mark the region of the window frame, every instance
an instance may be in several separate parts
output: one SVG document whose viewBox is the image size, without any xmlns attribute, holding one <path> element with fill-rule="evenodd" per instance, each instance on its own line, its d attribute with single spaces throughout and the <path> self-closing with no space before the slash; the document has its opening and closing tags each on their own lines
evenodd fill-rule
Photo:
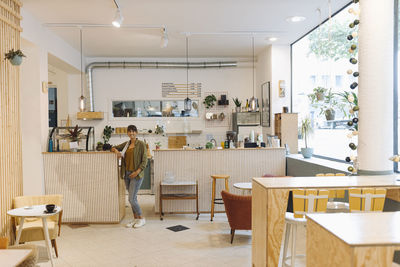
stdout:
<svg viewBox="0 0 400 267">
<path fill-rule="evenodd" d="M 290 102 L 290 108 L 293 112 L 293 45 L 309 35 L 310 34 L 315 30 L 317 30 L 320 26 L 329 21 L 329 16 L 328 18 L 324 20 L 316 26 L 303 35 L 292 43 L 290 45 L 290 65 L 291 71 L 290 69 L 291 78 L 290 76 L 291 81 L 290 86 L 291 94 L 290 92 L 291 97 Z M 313 153 L 313 157 L 318 158 L 329 160 L 342 163 L 348 163 L 344 160 L 338 159 L 320 155 L 314 154 Z M 338 10 L 331 15 L 331 19 L 333 17 L 345 9 L 349 6 L 355 2 L 351 1 Z M 299 150 L 297 154 L 301 153 Z M 399 0 L 395 0 L 396 2 Z"/>
</svg>

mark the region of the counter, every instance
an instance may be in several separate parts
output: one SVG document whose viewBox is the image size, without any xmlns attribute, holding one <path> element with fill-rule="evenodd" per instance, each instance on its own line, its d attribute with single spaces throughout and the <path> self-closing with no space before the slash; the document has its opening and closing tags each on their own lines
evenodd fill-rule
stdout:
<svg viewBox="0 0 400 267">
<path fill-rule="evenodd" d="M 159 187 L 160 183 L 164 178 L 166 172 L 172 172 L 175 176 L 175 181 L 193 181 L 198 180 L 199 188 L 199 207 L 200 213 L 205 212 L 210 212 L 211 208 L 211 191 L 212 187 L 210 174 L 225 174 L 230 175 L 229 184 L 229 191 L 238 194 L 243 194 L 240 190 L 233 187 L 233 184 L 239 182 L 251 182 L 252 178 L 261 176 L 265 174 L 272 174 L 278 176 L 284 176 L 286 163 L 284 148 L 245 148 L 243 149 L 206 149 L 198 150 L 190 149 L 186 150 L 178 149 L 170 149 L 154 150 L 154 177 L 155 199 L 155 211 L 159 213 Z M 179 201 L 163 201 L 163 212 L 192 212 L 196 210 L 194 201 L 188 200 L 183 200 Z M 224 188 L 223 182 L 218 181 L 216 190 L 218 199 L 220 191 Z M 224 205 L 216 205 L 216 211 L 224 211 Z M 184 192 L 187 193 L 195 193 L 193 192 Z"/>
<path fill-rule="evenodd" d="M 118 223 L 125 215 L 125 187 L 123 179 L 119 179 L 118 162 L 116 154 L 108 152 L 43 152 L 44 169 L 45 189 L 46 194 L 63 194 L 63 216 L 62 221 L 69 223 Z"/>
</svg>

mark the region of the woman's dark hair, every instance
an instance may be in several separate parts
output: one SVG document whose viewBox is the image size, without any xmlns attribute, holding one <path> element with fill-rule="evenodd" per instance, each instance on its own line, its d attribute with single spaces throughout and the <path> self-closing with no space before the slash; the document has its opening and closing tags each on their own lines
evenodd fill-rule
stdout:
<svg viewBox="0 0 400 267">
<path fill-rule="evenodd" d="M 138 131 L 136 126 L 134 125 L 129 125 L 127 128 L 128 133 L 130 131 L 136 132 L 137 134 Z"/>
</svg>

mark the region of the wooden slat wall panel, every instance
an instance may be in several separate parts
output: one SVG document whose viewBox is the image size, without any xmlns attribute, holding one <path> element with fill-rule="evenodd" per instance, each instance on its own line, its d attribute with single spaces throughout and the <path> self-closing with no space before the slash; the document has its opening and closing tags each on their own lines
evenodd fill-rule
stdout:
<svg viewBox="0 0 400 267">
<path fill-rule="evenodd" d="M 63 222 L 78 223 L 87 223 L 91 222 L 100 223 L 118 223 L 123 216 L 125 209 L 121 209 L 121 205 L 124 205 L 124 185 L 118 177 L 118 168 L 116 155 L 112 153 L 52 153 L 44 153 L 45 194 L 63 194 Z"/>
<path fill-rule="evenodd" d="M 0 198 L 0 236 L 7 236 L 11 239 L 11 219 L 6 213 L 12 206 L 12 201 L 15 196 L 22 195 L 23 190 L 22 183 L 22 155 L 21 138 L 20 117 L 19 72 L 19 67 L 11 65 L 9 61 L 4 59 L 4 54 L 12 49 L 16 50 L 20 49 L 20 10 L 21 2 L 12 0 L 0 0 L 0 78 L 0 183 L 1 187 Z"/>
<path fill-rule="evenodd" d="M 195 150 L 187 150 L 155 151 L 154 156 L 154 170 L 155 202 L 155 211 L 159 212 L 159 184 L 164 178 L 166 171 L 173 172 L 177 181 L 182 180 L 198 180 L 199 184 L 199 208 L 200 212 L 210 212 L 211 202 L 211 174 L 226 174 L 231 176 L 229 180 L 229 191 L 238 194 L 242 194 L 242 191 L 233 187 L 233 184 L 239 182 L 251 182 L 252 177 L 259 177 L 265 174 L 273 174 L 277 176 L 284 176 L 286 163 L 285 154 L 285 150 L 281 148 L 276 149 L 267 149 L 203 150 L 199 151 Z M 187 212 L 195 211 L 195 201 L 191 200 L 163 200 L 163 211 L 168 212 L 182 211 Z M 224 189 L 224 181 L 217 181 L 216 191 L 217 193 L 216 198 L 220 197 L 220 191 Z M 224 211 L 224 205 L 216 205 L 216 211 Z M 190 188 L 183 188 L 182 191 L 186 192 L 190 192 Z M 163 192 L 168 193 L 168 187 L 164 187 Z M 174 187 L 174 192 L 178 192 Z"/>
</svg>

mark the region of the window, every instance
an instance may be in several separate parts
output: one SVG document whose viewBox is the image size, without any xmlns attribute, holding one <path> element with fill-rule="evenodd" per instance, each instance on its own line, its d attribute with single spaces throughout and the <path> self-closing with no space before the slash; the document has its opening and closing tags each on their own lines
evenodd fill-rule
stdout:
<svg viewBox="0 0 400 267">
<path fill-rule="evenodd" d="M 358 66 L 348 62 L 351 57 L 357 58 L 357 54 L 350 54 L 349 47 L 353 44 L 357 44 L 357 37 L 349 42 L 346 37 L 354 31 L 348 27 L 350 23 L 354 21 L 354 16 L 348 12 L 349 8 L 358 9 L 358 4 L 349 4 L 330 19 L 297 41 L 292 44 L 292 111 L 299 113 L 299 122 L 308 116 L 311 120 L 314 132 L 309 147 L 314 148 L 314 155 L 321 156 L 344 161 L 346 157 L 350 154 L 347 123 L 350 119 L 349 111 L 351 106 L 344 92 L 357 93 L 357 89 L 351 90 L 349 85 L 357 79 L 347 73 L 348 68 L 355 72 Z M 304 147 L 303 140 L 299 140 L 299 148 Z M 351 140 L 357 144 L 356 136 Z"/>
<path fill-rule="evenodd" d="M 187 112 L 184 111 L 184 100 L 178 100 L 140 100 L 138 101 L 112 101 L 112 113 L 114 118 L 131 117 L 198 117 L 198 100 L 192 100 L 192 107 L 191 111 Z"/>
</svg>

